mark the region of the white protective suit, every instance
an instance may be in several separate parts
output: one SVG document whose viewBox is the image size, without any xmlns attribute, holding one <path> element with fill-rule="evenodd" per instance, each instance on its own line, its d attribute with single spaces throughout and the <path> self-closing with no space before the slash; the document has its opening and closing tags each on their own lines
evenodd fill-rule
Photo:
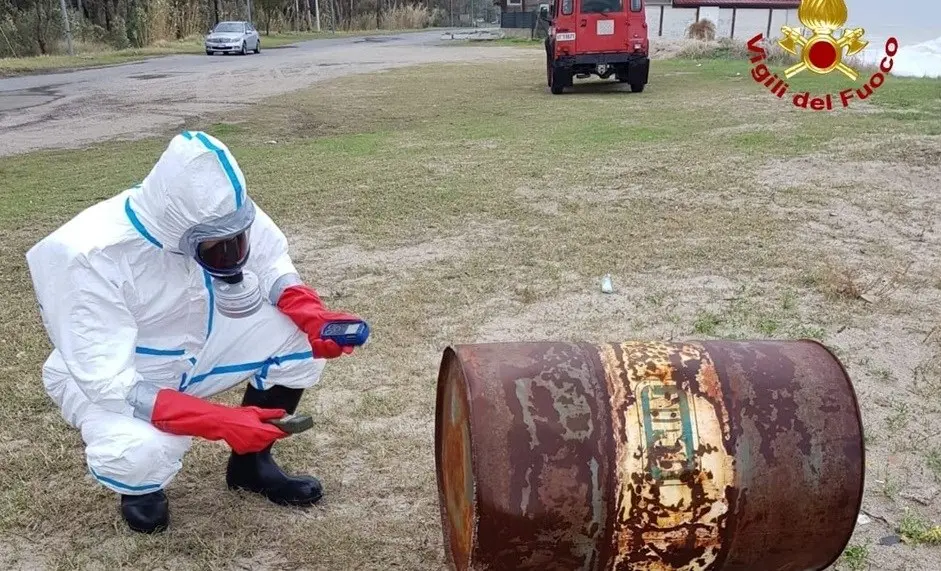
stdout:
<svg viewBox="0 0 941 571">
<path fill-rule="evenodd" d="M 146 494 L 166 487 L 181 468 L 192 438 L 161 432 L 147 421 L 157 389 L 170 388 L 201 397 L 217 394 L 249 379 L 261 390 L 277 385 L 303 389 L 318 383 L 325 361 L 313 358 L 308 337 L 274 306 L 285 287 L 302 283 L 289 256 L 285 235 L 247 195 L 245 177 L 225 144 L 202 132 L 185 132 L 175 137 L 142 183 L 85 210 L 28 250 L 27 259 L 44 326 L 55 348 L 43 366 L 43 384 L 69 424 L 81 430 L 89 472 L 105 486 L 121 494 Z M 256 274 L 267 302 L 251 316 L 233 320 L 215 310 L 210 276 L 192 257 L 198 242 L 209 237 L 235 234 L 249 225 L 250 253 L 245 269 Z"/>
</svg>

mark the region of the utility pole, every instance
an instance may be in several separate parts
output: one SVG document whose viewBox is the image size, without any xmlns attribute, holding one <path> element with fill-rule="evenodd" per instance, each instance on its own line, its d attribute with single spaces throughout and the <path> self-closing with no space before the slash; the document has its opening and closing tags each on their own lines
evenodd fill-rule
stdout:
<svg viewBox="0 0 941 571">
<path fill-rule="evenodd" d="M 60 4 L 66 35 L 67 36 L 68 52 L 70 56 L 74 56 L 74 51 L 73 46 L 72 37 L 68 15 L 65 0 L 60 0 Z"/>
<path fill-rule="evenodd" d="M 247 11 L 248 13 L 247 17 L 247 21 L 252 24 L 251 5 L 251 0 L 247 0 Z"/>
<path fill-rule="evenodd" d="M 316 23 L 316 31 L 321 33 L 321 23 L 319 7 L 319 0 L 314 0 L 315 19 Z"/>
</svg>

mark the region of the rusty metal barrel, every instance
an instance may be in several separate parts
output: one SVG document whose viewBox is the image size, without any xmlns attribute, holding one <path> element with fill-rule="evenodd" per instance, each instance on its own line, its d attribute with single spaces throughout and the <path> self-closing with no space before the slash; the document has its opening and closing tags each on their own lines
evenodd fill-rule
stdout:
<svg viewBox="0 0 941 571">
<path fill-rule="evenodd" d="M 852 383 L 838 358 L 822 344 L 808 340 L 768 341 L 638 342 L 596 345 L 555 342 L 499 343 L 447 347 L 438 378 L 435 436 L 436 467 L 446 557 L 455 570 L 639 570 L 808 571 L 825 569 L 839 557 L 853 532 L 864 489 L 864 449 L 861 419 Z"/>
</svg>

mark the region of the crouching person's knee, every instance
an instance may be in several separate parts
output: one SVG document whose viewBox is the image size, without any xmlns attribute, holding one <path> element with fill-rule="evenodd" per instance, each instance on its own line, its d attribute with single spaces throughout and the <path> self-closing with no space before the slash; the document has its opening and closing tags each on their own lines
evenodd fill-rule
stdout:
<svg viewBox="0 0 941 571">
<path fill-rule="evenodd" d="M 147 494 L 164 488 L 170 483 L 182 467 L 182 459 L 191 444 L 191 438 L 163 433 L 148 423 L 134 418 L 120 417 L 114 424 L 102 423 L 83 426 L 83 438 L 86 442 L 86 458 L 90 472 L 102 485 L 120 494 L 131 495 Z"/>
<path fill-rule="evenodd" d="M 259 390 L 267 390 L 274 386 L 281 386 L 294 389 L 305 389 L 313 387 L 319 383 L 326 362 L 321 359 L 314 359 L 309 351 L 290 354 L 285 357 L 275 357 L 269 365 L 253 377 L 251 384 Z"/>
</svg>

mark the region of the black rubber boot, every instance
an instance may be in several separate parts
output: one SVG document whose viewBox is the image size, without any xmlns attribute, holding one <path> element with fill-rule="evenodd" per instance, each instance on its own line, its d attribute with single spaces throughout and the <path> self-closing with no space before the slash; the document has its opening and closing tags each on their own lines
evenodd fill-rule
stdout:
<svg viewBox="0 0 941 571">
<path fill-rule="evenodd" d="M 163 489 L 158 491 L 142 495 L 121 495 L 121 510 L 123 518 L 133 531 L 144 533 L 155 533 L 165 531 L 169 524 L 169 505 L 167 497 Z"/>
<path fill-rule="evenodd" d="M 272 502 L 283 505 L 310 505 L 320 500 L 323 494 L 321 483 L 315 478 L 307 476 L 289 476 L 282 471 L 271 457 L 271 445 L 261 452 L 242 455 L 232 453 L 228 462 L 226 478 L 228 487 L 232 489 L 242 489 L 262 494 Z M 275 386 L 266 391 L 260 391 L 249 384 L 242 402 L 242 406 L 255 406 L 268 409 L 285 409 L 289 415 L 294 413 L 304 389 L 292 389 L 279 386 Z"/>
</svg>

